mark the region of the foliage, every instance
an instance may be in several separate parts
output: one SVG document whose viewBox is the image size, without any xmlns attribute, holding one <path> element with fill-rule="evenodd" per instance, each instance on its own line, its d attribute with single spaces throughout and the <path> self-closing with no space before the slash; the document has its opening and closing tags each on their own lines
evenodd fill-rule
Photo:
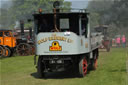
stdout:
<svg viewBox="0 0 128 85">
<path fill-rule="evenodd" d="M 16 21 L 24 20 L 27 25 L 24 26 L 29 26 L 33 24 L 27 23 L 27 19 L 32 19 L 32 15 L 36 10 L 37 12 L 39 8 L 42 8 L 44 13 L 47 9 L 47 13 L 48 12 L 52 11 L 53 6 L 53 2 L 57 0 L 12 0 L 12 6 L 6 10 L 9 10 L 4 13 L 8 14 L 7 16 L 3 16 L 4 14 L 0 17 L 4 18 L 4 17 L 7 19 L 0 19 L 3 20 L 3 23 L 1 22 L 0 24 L 6 23 L 5 24 L 9 23 L 5 21 L 7 20 L 11 22 L 11 23 L 8 24 L 11 25 L 15 24 Z M 72 3 L 66 2 L 63 1 L 65 0 L 58 0 L 64 4 L 63 6 L 67 8 L 70 8 L 71 4 Z M 9 16 L 10 16 L 10 19 L 6 17 Z M 1 11 L 2 13 L 5 11 Z"/>
<path fill-rule="evenodd" d="M 10 23 L 10 22 L 11 21 L 7 20 L 11 18 L 7 12 L 8 12 L 8 9 L 6 9 L 0 8 L 1 11 L 0 16 L 0 28 L 5 29 L 3 28 L 8 28 Z"/>
<path fill-rule="evenodd" d="M 109 25 L 110 27 L 110 32 L 111 32 L 110 34 L 111 36 L 119 34 L 122 34 L 120 35 L 124 34 L 128 36 L 128 34 L 126 33 L 128 30 L 128 16 L 127 18 L 128 13 L 127 8 L 128 10 L 128 2 L 125 0 L 101 0 L 103 1 L 95 0 L 92 1 L 90 1 L 88 7 L 89 11 L 93 14 L 90 16 L 96 19 L 92 19 L 91 23 L 92 22 L 93 23 L 97 23 L 92 26 L 93 28 L 96 25 L 104 25 L 102 24 Z M 98 15 L 99 17 L 96 16 Z M 95 21 L 96 20 L 98 21 Z"/>
</svg>

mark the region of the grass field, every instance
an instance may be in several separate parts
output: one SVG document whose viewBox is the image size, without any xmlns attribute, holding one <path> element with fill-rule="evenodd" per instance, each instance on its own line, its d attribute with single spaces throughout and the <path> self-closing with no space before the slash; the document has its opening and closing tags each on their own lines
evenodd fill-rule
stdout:
<svg viewBox="0 0 128 85">
<path fill-rule="evenodd" d="M 96 71 L 92 71 L 83 78 L 79 78 L 69 74 L 68 72 L 56 73 L 54 73 L 48 74 L 46 79 L 40 79 L 38 78 L 36 73 L 36 69 L 33 63 L 33 56 L 21 56 L 17 57 L 5 58 L 0 60 L 0 85 L 127 85 L 128 83 L 126 84 L 127 77 L 128 75 L 126 71 L 126 62 L 128 59 L 127 53 L 125 48 L 115 48 L 111 49 L 111 52 L 100 52 L 99 60 L 98 65 L 98 67 Z"/>
</svg>

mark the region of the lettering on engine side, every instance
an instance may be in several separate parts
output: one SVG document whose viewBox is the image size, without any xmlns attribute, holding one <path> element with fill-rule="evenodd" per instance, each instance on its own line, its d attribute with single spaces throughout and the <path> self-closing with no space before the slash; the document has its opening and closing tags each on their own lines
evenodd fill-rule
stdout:
<svg viewBox="0 0 128 85">
<path fill-rule="evenodd" d="M 62 36 L 56 36 L 56 34 L 52 34 L 52 36 L 51 37 L 47 37 L 42 39 L 37 42 L 39 44 L 43 43 L 48 41 L 57 40 L 63 41 L 69 43 L 73 43 L 73 40 Z"/>
</svg>

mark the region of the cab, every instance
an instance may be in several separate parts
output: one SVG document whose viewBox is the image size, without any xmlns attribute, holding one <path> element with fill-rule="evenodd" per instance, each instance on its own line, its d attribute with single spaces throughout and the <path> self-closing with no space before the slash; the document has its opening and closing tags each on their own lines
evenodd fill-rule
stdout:
<svg viewBox="0 0 128 85">
<path fill-rule="evenodd" d="M 8 46 L 8 47 L 12 48 L 16 47 L 16 39 L 13 35 L 11 30 L 0 30 L 0 45 Z"/>
</svg>

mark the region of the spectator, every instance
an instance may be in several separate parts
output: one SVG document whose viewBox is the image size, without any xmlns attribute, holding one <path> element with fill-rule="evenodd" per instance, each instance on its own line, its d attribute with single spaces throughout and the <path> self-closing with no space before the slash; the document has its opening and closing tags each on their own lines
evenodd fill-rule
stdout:
<svg viewBox="0 0 128 85">
<path fill-rule="evenodd" d="M 120 45 L 120 37 L 117 37 L 116 39 L 116 43 L 119 48 Z"/>
<path fill-rule="evenodd" d="M 126 39 L 124 34 L 122 37 L 122 46 L 125 47 L 126 47 Z"/>
</svg>

